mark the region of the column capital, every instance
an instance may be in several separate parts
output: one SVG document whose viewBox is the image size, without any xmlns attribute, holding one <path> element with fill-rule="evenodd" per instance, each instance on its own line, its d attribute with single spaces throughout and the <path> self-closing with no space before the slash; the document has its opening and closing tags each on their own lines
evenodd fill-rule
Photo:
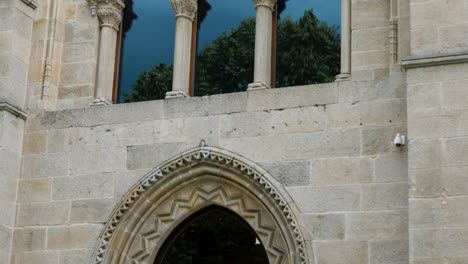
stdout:
<svg viewBox="0 0 468 264">
<path fill-rule="evenodd" d="M 119 26 L 122 20 L 122 11 L 125 6 L 122 0 L 87 0 L 90 6 L 91 12 L 93 16 L 97 15 L 99 19 L 101 27 L 109 27 L 113 28 L 118 31 L 120 29 Z"/>
<path fill-rule="evenodd" d="M 172 7 L 177 18 L 178 17 L 184 17 L 188 18 L 193 21 L 195 19 L 197 12 L 198 5 L 196 0 L 171 0 Z"/>
<path fill-rule="evenodd" d="M 278 0 L 253 0 L 256 9 L 259 6 L 263 6 L 267 7 L 273 11 L 274 11 L 274 7 L 277 1 Z"/>
</svg>

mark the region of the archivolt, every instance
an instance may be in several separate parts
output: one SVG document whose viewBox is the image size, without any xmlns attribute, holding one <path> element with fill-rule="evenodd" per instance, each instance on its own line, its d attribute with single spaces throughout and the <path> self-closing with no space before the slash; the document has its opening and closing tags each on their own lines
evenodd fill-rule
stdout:
<svg viewBox="0 0 468 264">
<path fill-rule="evenodd" d="M 310 239 L 300 225 L 300 216 L 290 197 L 283 188 L 269 173 L 245 158 L 222 149 L 211 147 L 199 147 L 178 155 L 150 172 L 135 184 L 115 209 L 101 234 L 93 256 L 93 264 L 133 263 L 152 264 L 158 249 L 174 228 L 193 213 L 207 206 L 216 205 L 230 209 L 245 219 L 258 234 L 266 250 L 271 263 L 309 263 L 308 248 Z"/>
</svg>

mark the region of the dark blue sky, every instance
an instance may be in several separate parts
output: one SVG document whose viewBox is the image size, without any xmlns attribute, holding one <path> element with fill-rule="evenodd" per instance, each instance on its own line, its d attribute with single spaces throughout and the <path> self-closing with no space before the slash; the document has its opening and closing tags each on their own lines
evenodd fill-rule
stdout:
<svg viewBox="0 0 468 264">
<path fill-rule="evenodd" d="M 127 34 L 124 45 L 124 51 L 122 61 L 122 74 L 120 86 L 124 93 L 129 93 L 139 74 L 145 70 L 149 70 L 155 65 L 160 63 L 173 64 L 175 25 L 175 18 L 169 0 L 134 0 L 134 11 L 139 17 L 134 21 L 131 29 Z M 214 40 L 223 32 L 228 32 L 232 27 L 236 27 L 243 19 L 256 16 L 252 0 L 208 0 L 212 7 L 207 16 L 199 33 L 199 45 L 202 47 Z M 282 19 L 289 16 L 295 20 L 303 15 L 305 9 L 313 8 L 316 16 L 330 25 L 340 25 L 340 0 L 289 0 L 286 4 L 286 9 L 281 15 Z"/>
</svg>

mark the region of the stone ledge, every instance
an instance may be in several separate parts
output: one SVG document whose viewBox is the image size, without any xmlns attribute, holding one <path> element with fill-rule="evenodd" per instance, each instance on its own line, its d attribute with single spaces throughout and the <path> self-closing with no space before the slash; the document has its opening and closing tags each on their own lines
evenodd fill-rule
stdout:
<svg viewBox="0 0 468 264">
<path fill-rule="evenodd" d="M 7 102 L 0 102 L 0 111 L 6 111 L 24 120 L 28 119 L 27 118 L 27 113 L 23 110 L 22 109 Z"/>
<path fill-rule="evenodd" d="M 20 0 L 30 7 L 34 9 L 38 8 L 37 7 L 37 1 L 39 0 Z"/>
<path fill-rule="evenodd" d="M 462 52 L 464 53 L 445 54 L 433 56 L 411 57 L 406 58 L 402 60 L 402 66 L 404 69 L 408 69 L 426 67 L 445 65 L 454 64 L 464 63 L 468 63 L 468 52 Z"/>
</svg>

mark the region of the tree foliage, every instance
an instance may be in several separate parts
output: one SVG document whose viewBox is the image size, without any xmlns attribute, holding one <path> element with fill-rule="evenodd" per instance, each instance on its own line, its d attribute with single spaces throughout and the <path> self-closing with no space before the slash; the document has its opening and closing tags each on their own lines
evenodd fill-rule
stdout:
<svg viewBox="0 0 468 264">
<path fill-rule="evenodd" d="M 281 87 L 329 82 L 333 81 L 340 68 L 340 36 L 336 27 L 330 26 L 316 18 L 312 10 L 307 10 L 297 22 L 287 17 L 279 21 L 277 29 L 276 53 L 276 78 L 275 83 L 276 87 Z M 255 41 L 255 19 L 245 19 L 237 28 L 232 28 L 229 33 L 224 33 L 211 43 L 206 46 L 199 52 L 196 62 L 195 96 L 244 91 L 249 83 L 253 82 L 254 57 Z M 149 71 L 141 74 L 133 88 L 132 95 L 125 95 L 125 102 L 163 99 L 166 91 L 170 90 L 172 82 L 172 67 L 164 64 L 159 64 Z"/>
</svg>

